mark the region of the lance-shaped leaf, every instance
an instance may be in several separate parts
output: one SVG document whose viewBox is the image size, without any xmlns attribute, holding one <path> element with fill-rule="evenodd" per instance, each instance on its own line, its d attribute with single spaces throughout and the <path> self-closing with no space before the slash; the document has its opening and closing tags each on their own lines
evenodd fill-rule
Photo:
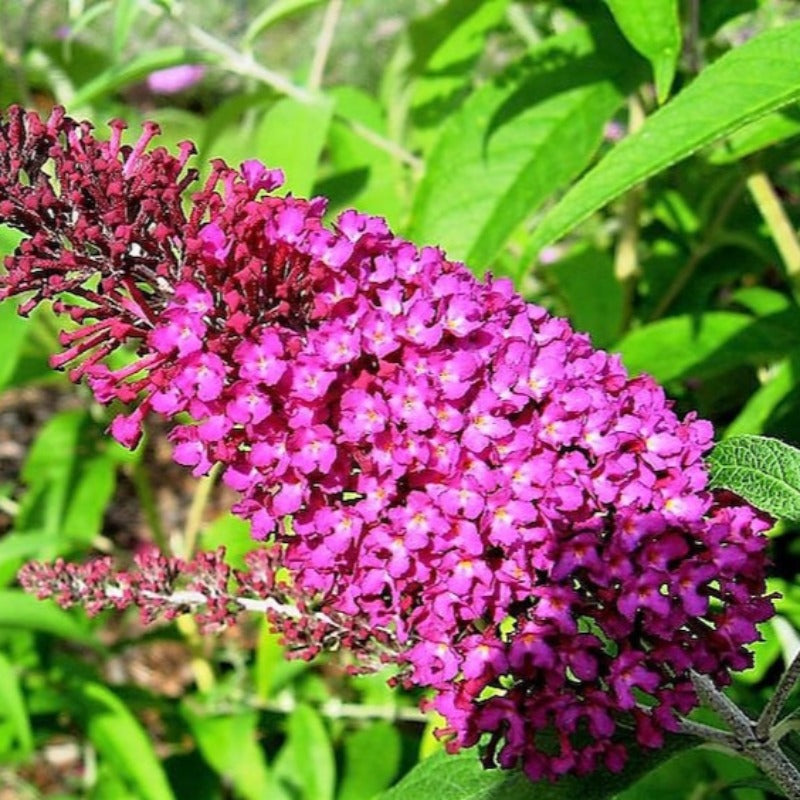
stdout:
<svg viewBox="0 0 800 800">
<path fill-rule="evenodd" d="M 800 98 L 797 55 L 800 50 L 800 21 L 766 32 L 726 54 L 704 71 L 672 100 L 647 119 L 639 131 L 620 142 L 604 159 L 583 178 L 545 215 L 531 239 L 530 250 L 534 251 L 561 237 L 591 214 L 638 183 L 687 157 L 699 149 L 747 124 Z"/>
<path fill-rule="evenodd" d="M 678 4 L 678 0 L 649 0 L 645 4 L 639 0 L 605 0 L 624 35 L 634 48 L 650 61 L 652 66 L 659 103 L 663 103 L 667 98 L 674 79 L 677 61 L 680 54 L 682 41 Z"/>
</svg>

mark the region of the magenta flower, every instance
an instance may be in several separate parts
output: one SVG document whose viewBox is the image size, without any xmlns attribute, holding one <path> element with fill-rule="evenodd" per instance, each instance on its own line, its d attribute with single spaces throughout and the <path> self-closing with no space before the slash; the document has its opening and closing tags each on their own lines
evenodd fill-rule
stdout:
<svg viewBox="0 0 800 800">
<path fill-rule="evenodd" d="M 688 671 L 707 674 L 720 685 L 752 661 L 744 646 L 758 639 L 756 625 L 774 613 L 764 580 L 767 521 L 732 495 L 708 492 L 703 455 L 711 446 L 712 426 L 690 415 L 681 421 L 651 377 L 629 377 L 617 357 L 593 348 L 588 338 L 515 294 L 507 279 L 480 279 L 433 247 L 419 248 L 393 235 L 383 220 L 347 211 L 330 228 L 323 225 L 324 200 L 274 196 L 282 175 L 251 161 L 235 171 L 216 161 L 206 185 L 190 196 L 189 143 L 175 156 L 149 146 L 152 124 L 133 148 L 120 146 L 121 123 L 113 123 L 108 143 L 56 110 L 49 120 L 12 108 L 0 128 L 0 220 L 27 234 L 0 280 L 0 297 L 23 294 L 22 314 L 47 298 L 71 319 L 56 365 L 72 364 L 72 378 L 85 378 L 101 402 L 118 399 L 133 409 L 112 423 L 112 435 L 134 446 L 150 410 L 171 418 L 175 459 L 201 474 L 221 462 L 226 483 L 242 494 L 233 511 L 251 522 L 258 546 L 233 591 L 219 556 L 188 565 L 151 561 L 151 571 L 162 583 L 149 589 L 140 572 L 115 578 L 109 567 L 28 566 L 20 578 L 29 589 L 96 608 L 140 603 L 150 615 L 171 600 L 200 606 L 206 623 L 227 622 L 238 608 L 263 607 L 299 656 L 312 657 L 323 645 L 346 645 L 367 669 L 392 660 L 403 683 L 431 689 L 429 704 L 448 720 L 441 734 L 452 750 L 485 742 L 485 760 L 506 768 L 521 766 L 532 779 L 624 766 L 621 725 L 631 723 L 642 745 L 656 746 L 696 702 Z M 133 348 L 136 360 L 112 372 L 103 360 L 121 344 Z M 181 569 L 189 586 L 175 590 Z"/>
<path fill-rule="evenodd" d="M 195 65 L 185 64 L 154 71 L 147 76 L 146 83 L 152 93 L 168 95 L 182 92 L 198 83 L 203 77 L 205 73 L 205 67 L 201 65 Z"/>
</svg>

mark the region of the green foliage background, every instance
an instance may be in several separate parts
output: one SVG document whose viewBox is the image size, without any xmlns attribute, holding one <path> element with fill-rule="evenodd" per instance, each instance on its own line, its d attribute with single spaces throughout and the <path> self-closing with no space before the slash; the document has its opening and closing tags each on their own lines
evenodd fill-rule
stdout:
<svg viewBox="0 0 800 800">
<path fill-rule="evenodd" d="M 286 171 L 291 192 L 329 196 L 331 214 L 349 206 L 386 216 L 394 229 L 421 244 L 436 243 L 477 271 L 508 275 L 528 298 L 570 318 L 600 346 L 620 353 L 631 372 L 648 371 L 665 384 L 680 411 L 695 410 L 714 421 L 720 436 L 766 434 L 800 445 L 800 30 L 800 9 L 789 0 L 518 0 L 291 0 L 211 2 L 196 0 L 22 0 L 0 4 L 0 107 L 16 102 L 45 111 L 56 102 L 99 125 L 119 115 L 136 127 L 146 117 L 159 121 L 166 145 L 191 137 L 198 145 L 200 169 L 211 158 L 259 158 Z M 311 665 L 287 661 L 278 640 L 256 619 L 244 620 L 238 634 L 201 638 L 188 620 L 143 630 L 133 617 L 90 619 L 25 596 L 15 584 L 15 572 L 27 559 L 82 558 L 101 551 L 124 561 L 142 537 L 177 552 L 226 543 L 233 562 L 249 547 L 247 528 L 224 512 L 226 498 L 207 480 L 197 485 L 165 466 L 158 429 L 134 454 L 117 447 L 104 433 L 109 413 L 47 366 L 58 327 L 46 309 L 23 321 L 10 301 L 0 305 L 0 431 L 12 430 L 29 404 L 23 460 L 0 451 L 0 797 L 293 800 L 412 800 L 434 794 L 441 800 L 585 798 L 767 798 L 775 795 L 747 762 L 674 742 L 663 754 L 636 754 L 624 775 L 536 786 L 517 775 L 481 771 L 475 752 L 445 757 L 414 697 L 386 688 L 385 676 L 347 677 L 345 655 L 333 654 Z M 777 469 L 769 480 L 740 466 L 742 453 L 764 465 L 783 464 L 780 442 L 760 447 L 746 437 L 721 446 L 714 466 L 720 483 L 767 500 L 783 492 L 774 539 L 774 588 L 782 593 L 777 620 L 765 625 L 753 668 L 739 676 L 731 691 L 746 708 L 763 705 L 785 661 L 800 647 L 800 562 L 798 466 Z M 202 81 L 173 96 L 149 91 L 145 78 L 155 70 L 182 64 L 205 64 Z M 14 249 L 17 235 L 0 227 L 0 253 Z M 786 740 L 791 756 L 800 754 L 794 734 Z M 175 484 L 165 506 L 162 483 Z"/>
</svg>

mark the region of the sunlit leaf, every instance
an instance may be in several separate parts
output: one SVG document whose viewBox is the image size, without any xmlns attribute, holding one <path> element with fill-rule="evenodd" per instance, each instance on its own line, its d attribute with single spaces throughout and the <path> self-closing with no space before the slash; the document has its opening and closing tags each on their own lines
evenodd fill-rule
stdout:
<svg viewBox="0 0 800 800">
<path fill-rule="evenodd" d="M 638 132 L 622 140 L 600 163 L 578 182 L 542 220 L 533 236 L 532 249 L 541 247 L 561 237 L 591 214 L 636 184 L 694 153 L 700 148 L 775 110 L 800 98 L 800 82 L 797 75 L 797 53 L 800 49 L 800 22 L 793 22 L 779 28 L 765 32 L 727 53 L 706 69 L 673 99 L 647 119 Z"/>
<path fill-rule="evenodd" d="M 396 727 L 386 722 L 375 722 L 349 735 L 345 741 L 344 772 L 336 800 L 360 800 L 370 798 L 390 785 L 400 766 L 401 752 L 401 739 Z"/>
<path fill-rule="evenodd" d="M 739 495 L 758 508 L 780 519 L 800 521 L 800 450 L 773 438 L 750 435 L 742 435 L 723 440 L 714 449 L 709 458 L 712 486 L 729 489 Z"/>
<path fill-rule="evenodd" d="M 87 682 L 79 685 L 75 691 L 75 699 L 79 703 L 89 737 L 100 755 L 128 785 L 134 796 L 140 800 L 175 800 L 165 773 L 147 733 L 119 697 L 106 687 L 97 683 Z"/>
<path fill-rule="evenodd" d="M 605 0 L 625 36 L 635 49 L 651 62 L 659 103 L 663 103 L 667 98 L 674 79 L 677 62 L 681 52 L 682 39 L 679 15 L 679 0 L 649 0 L 645 5 L 639 0 Z"/>
<path fill-rule="evenodd" d="M 10 726 L 18 743 L 20 754 L 24 756 L 33 749 L 33 736 L 30 722 L 23 697 L 17 673 L 12 663 L 0 652 L 0 720 L 4 718 Z"/>
<path fill-rule="evenodd" d="M 47 633 L 59 638 L 69 640 L 95 648 L 101 649 L 100 644 L 84 624 L 80 623 L 75 616 L 60 608 L 51 600 L 44 601 L 16 589 L 0 590 L 0 628 L 19 629 Z"/>
<path fill-rule="evenodd" d="M 318 103 L 312 104 L 302 103 L 291 98 L 280 99 L 266 111 L 256 133 L 251 155 L 258 158 L 271 167 L 281 167 L 286 175 L 286 183 L 281 189 L 304 197 L 310 194 L 317 171 L 317 165 L 325 143 L 332 117 L 333 103 L 327 98 L 321 97 Z"/>
<path fill-rule="evenodd" d="M 199 713 L 187 703 L 183 707 L 183 714 L 189 723 L 203 757 L 212 768 L 246 800 L 261 800 L 267 796 L 268 770 L 264 755 L 257 741 L 258 714 L 254 712 L 231 713 L 223 715 L 207 715 Z"/>
</svg>

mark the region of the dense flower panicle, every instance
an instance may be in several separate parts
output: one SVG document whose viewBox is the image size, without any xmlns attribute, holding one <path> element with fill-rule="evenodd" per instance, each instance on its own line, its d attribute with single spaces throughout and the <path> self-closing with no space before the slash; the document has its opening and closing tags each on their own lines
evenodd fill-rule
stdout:
<svg viewBox="0 0 800 800">
<path fill-rule="evenodd" d="M 654 746 L 697 701 L 687 673 L 695 669 L 722 684 L 751 661 L 744 646 L 759 638 L 756 626 L 774 612 L 764 583 L 766 521 L 732 495 L 709 493 L 703 455 L 712 444 L 712 425 L 693 416 L 678 420 L 661 388 L 648 376 L 628 377 L 618 357 L 595 349 L 565 321 L 523 301 L 506 279 L 480 280 L 434 247 L 419 248 L 393 235 L 383 220 L 346 210 L 330 228 L 322 222 L 325 201 L 271 196 L 282 176 L 253 161 L 234 171 L 219 163 L 185 215 L 180 200 L 191 176 L 183 173 L 187 145 L 178 160 L 145 146 L 149 131 L 132 152 L 113 142 L 104 144 L 58 113 L 47 123 L 14 110 L 0 131 L 0 219 L 30 235 L 7 262 L 0 295 L 35 292 L 22 311 L 65 290 L 84 301 L 67 309 L 82 327 L 63 336 L 69 348 L 56 363 L 83 358 L 73 373 L 85 376 L 99 400 L 136 401 L 131 415 L 114 420 L 112 434 L 133 446 L 149 410 L 179 420 L 171 431 L 175 459 L 200 475 L 221 462 L 226 483 L 242 495 L 233 511 L 251 522 L 254 537 L 266 543 L 259 554 L 262 592 L 296 600 L 303 615 L 270 615 L 302 656 L 316 653 L 326 623 L 337 628 L 336 639 L 372 664 L 376 653 L 401 665 L 401 681 L 434 689 L 430 705 L 444 716 L 449 748 L 471 746 L 487 736 L 486 760 L 503 767 L 522 766 L 532 779 L 623 766 L 625 754 L 615 735 L 623 718 L 633 721 L 641 744 Z M 100 359 L 123 341 L 137 346 L 137 360 L 113 373 Z M 69 187 L 89 177 L 104 190 L 100 199 Z M 58 178 L 58 190 L 43 168 L 45 160 Z"/>
</svg>

